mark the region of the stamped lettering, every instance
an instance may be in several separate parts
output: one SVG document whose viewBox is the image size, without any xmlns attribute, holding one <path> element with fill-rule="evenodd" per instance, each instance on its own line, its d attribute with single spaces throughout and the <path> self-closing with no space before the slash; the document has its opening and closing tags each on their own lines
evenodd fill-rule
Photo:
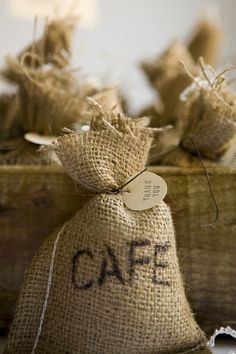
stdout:
<svg viewBox="0 0 236 354">
<path fill-rule="evenodd" d="M 108 277 L 115 277 L 119 282 L 123 284 L 125 283 L 123 278 L 122 275 L 118 260 L 112 248 L 107 245 L 106 246 L 106 254 L 102 262 L 101 267 L 100 275 L 98 281 L 98 285 L 101 286 L 103 285 L 107 278 Z M 110 262 L 111 269 L 109 269 L 109 264 Z"/>
<path fill-rule="evenodd" d="M 134 286 L 136 276 L 142 271 L 143 272 L 147 271 L 147 279 L 149 278 L 151 283 L 157 286 L 171 286 L 170 282 L 166 279 L 162 278 L 165 276 L 165 269 L 169 267 L 166 257 L 171 246 L 169 242 L 161 244 L 152 244 L 150 240 L 142 240 L 133 240 L 124 245 L 124 250 L 123 254 L 128 256 L 119 259 L 118 255 L 114 248 L 104 243 L 104 249 L 102 254 L 95 252 L 91 249 L 83 249 L 77 251 L 72 260 L 72 281 L 76 289 L 81 290 L 87 290 L 98 285 L 101 288 L 110 282 L 117 282 L 122 285 Z M 91 275 L 86 275 L 86 265 L 90 270 L 93 269 L 92 274 L 88 272 Z M 153 271 L 150 273 L 150 268 Z"/>
<path fill-rule="evenodd" d="M 80 273 L 76 271 L 79 267 L 79 262 L 82 257 L 87 257 L 92 260 L 93 260 L 93 255 L 91 251 L 89 250 L 79 250 L 74 256 L 72 262 L 72 281 L 75 287 L 81 290 L 86 290 L 92 287 L 94 282 L 95 281 L 91 279 L 84 283 L 80 281 L 79 280 L 78 273 Z"/>
<path fill-rule="evenodd" d="M 148 265 L 149 264 L 151 260 L 150 257 L 148 257 L 136 258 L 135 251 L 136 253 L 136 249 L 145 247 L 150 245 L 150 241 L 146 240 L 142 240 L 140 241 L 130 241 L 132 242 L 128 243 L 129 251 L 129 267 L 128 271 L 129 277 L 129 283 L 132 284 L 136 268 L 138 266 Z"/>
</svg>

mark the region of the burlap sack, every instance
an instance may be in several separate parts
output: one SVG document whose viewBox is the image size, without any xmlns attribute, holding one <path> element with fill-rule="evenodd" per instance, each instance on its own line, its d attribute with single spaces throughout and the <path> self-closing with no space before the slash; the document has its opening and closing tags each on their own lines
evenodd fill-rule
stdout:
<svg viewBox="0 0 236 354">
<path fill-rule="evenodd" d="M 28 69 L 23 62 L 8 58 L 7 62 L 13 73 L 14 70 L 15 83 L 18 87 L 18 92 L 20 104 L 20 115 L 21 123 L 25 131 L 33 131 L 38 133 L 47 135 L 50 133 L 57 135 L 61 130 L 63 126 L 68 126 L 77 119 L 78 113 L 78 102 L 83 98 L 77 82 L 73 75 L 68 71 L 51 67 L 50 69 L 43 68 L 33 69 Z"/>
<path fill-rule="evenodd" d="M 191 56 L 186 47 L 180 42 L 174 41 L 161 56 L 154 60 L 150 61 L 146 61 L 142 63 L 142 68 L 146 74 L 151 84 L 153 85 L 160 95 L 164 108 L 163 112 L 157 115 L 156 126 L 171 124 L 175 122 L 175 110 L 179 101 L 179 94 L 191 83 L 191 79 L 184 69 L 183 65 L 179 62 L 181 61 L 185 62 L 192 74 L 196 74 L 197 69 Z"/>
<path fill-rule="evenodd" d="M 199 57 L 203 57 L 206 62 L 211 65 L 215 66 L 217 63 L 222 45 L 223 39 L 223 31 L 222 26 L 219 20 L 213 17 L 208 16 L 201 19 L 193 32 L 189 41 L 188 48 L 194 60 L 197 62 Z"/>
<path fill-rule="evenodd" d="M 188 151 L 196 153 L 196 148 L 199 150 L 202 156 L 211 160 L 218 161 L 225 152 L 229 149 L 236 134 L 236 107 L 234 102 L 231 106 L 224 97 L 227 95 L 223 88 L 216 91 L 212 89 L 203 89 L 199 88 L 197 96 L 193 101 L 189 116 L 189 121 L 186 125 L 181 142 L 181 146 L 188 150 Z"/>
<path fill-rule="evenodd" d="M 49 151 L 40 151 L 40 145 L 34 144 L 27 141 L 22 137 L 17 139 L 12 139 L 4 141 L 0 144 L 0 165 L 43 165 L 58 164 L 59 160 L 53 151 L 47 150 Z"/>
<path fill-rule="evenodd" d="M 175 127 L 174 129 L 164 130 L 155 136 L 155 141 L 150 151 L 148 162 L 151 165 L 173 166 L 182 168 L 195 167 L 202 167 L 202 162 L 207 166 L 214 165 L 213 161 L 206 159 L 200 159 L 197 155 L 197 151 L 193 151 L 193 153 L 181 147 L 181 135 L 179 131 Z"/>
<path fill-rule="evenodd" d="M 16 93 L 2 93 L 0 96 L 0 148 L 1 146 L 1 142 L 6 139 L 9 138 L 13 138 L 19 135 L 19 133 L 21 129 L 20 124 L 17 118 L 17 116 L 19 109 L 19 101 Z"/>
<path fill-rule="evenodd" d="M 121 186 L 134 174 L 144 168 L 152 138 L 148 129 L 143 128 L 134 121 L 98 109 L 92 121 L 90 132 L 65 135 L 59 138 L 55 146 L 55 150 L 70 176 L 91 195 L 90 199 L 76 215 L 59 230 L 53 234 L 41 248 L 30 267 L 18 304 L 9 337 L 6 353 L 30 353 L 59 354 L 63 353 L 100 354 L 130 354 L 191 352 L 205 346 L 205 338 L 195 322 L 185 296 L 177 258 L 173 224 L 169 207 L 163 202 L 151 209 L 144 211 L 132 211 L 124 205 Z"/>
<path fill-rule="evenodd" d="M 82 84 L 67 70 L 63 70 L 55 68 L 45 69 L 44 67 L 35 69 L 30 69 L 21 62 L 8 58 L 7 62 L 9 67 L 14 74 L 15 83 L 18 87 L 17 99 L 18 101 L 17 111 L 15 113 L 14 122 L 8 118 L 8 131 L 12 129 L 17 123 L 22 128 L 18 138 L 12 145 L 12 141 L 4 141 L 2 145 L 2 151 L 7 153 L 0 154 L 0 164 L 48 164 L 56 161 L 53 153 L 36 153 L 39 147 L 23 140 L 24 133 L 33 132 L 42 135 L 51 136 L 49 135 L 57 136 L 64 127 L 71 128 L 79 131 L 85 125 L 89 125 L 88 108 L 88 104 L 85 99 L 88 94 L 96 99 L 104 108 L 113 110 L 117 112 L 122 112 L 122 108 L 120 103 L 120 99 L 117 88 L 111 86 L 98 89 L 90 85 Z M 10 145 L 11 149 L 6 148 Z"/>
<path fill-rule="evenodd" d="M 204 160 L 205 164 L 210 165 L 214 163 L 221 163 L 222 158 L 232 146 L 235 142 L 236 134 L 236 103 L 234 95 L 230 92 L 229 87 L 226 85 L 224 76 L 221 74 L 208 77 L 207 68 L 201 61 L 202 77 L 198 78 L 193 78 L 193 82 L 180 96 L 180 100 L 176 110 L 176 123 L 172 133 L 164 132 L 156 137 L 155 145 L 150 152 L 149 162 L 153 164 L 157 163 L 177 166 L 181 167 L 190 166 L 201 165 L 201 158 L 194 156 L 200 154 Z M 213 74 L 213 69 L 209 69 L 212 76 Z"/>
<path fill-rule="evenodd" d="M 190 167 L 201 167 L 201 161 L 198 157 L 191 154 L 179 146 L 178 146 L 171 150 L 165 154 L 161 155 L 161 157 L 156 158 L 151 153 L 150 158 L 150 164 L 154 165 L 159 164 L 157 165 L 168 166 L 173 166 L 185 168 Z M 209 161 L 205 161 L 204 160 L 205 164 L 209 165 Z"/>
<path fill-rule="evenodd" d="M 89 109 L 89 104 L 86 98 L 88 96 L 97 102 L 104 109 L 113 111 L 113 113 L 123 113 L 123 109 L 120 96 L 118 90 L 117 86 L 109 86 L 105 87 L 97 88 L 91 86 L 90 88 L 84 85 L 80 89 L 83 93 L 83 97 L 77 106 L 78 111 L 77 114 L 78 118 L 77 122 L 73 124 L 73 129 L 77 131 L 83 131 L 89 128 L 90 124 L 91 116 L 89 113 L 90 107 Z"/>
<path fill-rule="evenodd" d="M 8 59 L 8 66 L 14 74 L 14 79 L 18 89 L 16 96 L 17 103 L 13 118 L 6 118 L 7 132 L 15 128 L 15 126 L 20 126 L 19 133 L 15 137 L 14 142 L 12 142 L 11 136 L 1 142 L 0 164 L 46 164 L 55 162 L 54 154 L 48 152 L 48 156 L 36 152 L 40 146 L 25 141 L 24 134 L 28 132 L 33 132 L 42 135 L 58 135 L 61 130 L 65 125 L 69 127 L 77 120 L 78 104 L 78 92 L 74 79 L 70 74 L 59 69 L 52 68 L 48 71 L 40 68 L 30 70 L 22 63 L 18 61 Z M 6 146 L 10 146 L 9 150 L 5 149 Z"/>
<path fill-rule="evenodd" d="M 21 61 L 23 60 L 27 68 L 34 69 L 42 66 L 45 64 L 51 64 L 55 67 L 62 68 L 69 65 L 70 60 L 71 56 L 72 38 L 73 32 L 77 21 L 76 17 L 68 16 L 63 18 L 59 18 L 45 23 L 43 35 L 41 39 L 34 41 L 27 47 L 17 55 L 17 60 Z M 15 72 L 10 66 L 6 66 L 1 72 L 4 77 L 10 81 L 15 82 Z"/>
</svg>

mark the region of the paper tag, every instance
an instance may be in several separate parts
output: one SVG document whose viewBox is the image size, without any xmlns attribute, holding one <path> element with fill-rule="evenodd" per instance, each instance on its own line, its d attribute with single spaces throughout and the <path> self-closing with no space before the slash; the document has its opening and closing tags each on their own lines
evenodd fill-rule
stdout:
<svg viewBox="0 0 236 354">
<path fill-rule="evenodd" d="M 129 209 L 134 210 L 144 210 L 149 209 L 157 205 L 163 200 L 166 195 L 167 191 L 167 186 L 164 180 L 159 176 L 151 172 L 144 172 L 124 187 L 123 199 L 125 204 Z"/>
<path fill-rule="evenodd" d="M 42 135 L 33 132 L 29 132 L 24 135 L 25 140 L 27 140 L 27 141 L 37 145 L 51 145 L 51 143 L 57 139 L 57 137 Z"/>
</svg>

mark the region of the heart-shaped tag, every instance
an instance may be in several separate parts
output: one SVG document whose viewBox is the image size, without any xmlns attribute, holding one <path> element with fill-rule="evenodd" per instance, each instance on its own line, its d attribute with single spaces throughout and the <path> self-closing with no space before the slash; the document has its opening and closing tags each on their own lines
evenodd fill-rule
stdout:
<svg viewBox="0 0 236 354">
<path fill-rule="evenodd" d="M 138 177 L 133 179 L 133 177 L 129 180 L 133 180 L 129 183 L 127 183 L 123 193 L 123 199 L 125 204 L 129 209 L 134 210 L 144 210 L 149 209 L 159 204 L 163 200 L 167 193 L 167 187 L 166 183 L 160 176 L 155 174 L 151 172 L 146 171 L 138 176 Z"/>
</svg>

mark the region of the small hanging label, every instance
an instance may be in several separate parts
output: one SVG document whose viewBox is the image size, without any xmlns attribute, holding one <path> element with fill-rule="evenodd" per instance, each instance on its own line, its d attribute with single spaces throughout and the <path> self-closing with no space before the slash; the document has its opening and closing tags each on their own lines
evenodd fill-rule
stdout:
<svg viewBox="0 0 236 354">
<path fill-rule="evenodd" d="M 27 141 L 37 145 L 51 145 L 51 143 L 57 139 L 57 137 L 42 135 L 33 132 L 29 132 L 24 135 L 25 140 L 27 140 Z"/>
<path fill-rule="evenodd" d="M 167 186 L 164 180 L 160 176 L 148 171 L 141 174 L 136 178 L 126 185 L 124 189 L 123 198 L 125 204 L 129 209 L 134 210 L 144 210 L 149 209 L 157 205 L 163 200 L 166 195 L 167 191 Z"/>
</svg>

